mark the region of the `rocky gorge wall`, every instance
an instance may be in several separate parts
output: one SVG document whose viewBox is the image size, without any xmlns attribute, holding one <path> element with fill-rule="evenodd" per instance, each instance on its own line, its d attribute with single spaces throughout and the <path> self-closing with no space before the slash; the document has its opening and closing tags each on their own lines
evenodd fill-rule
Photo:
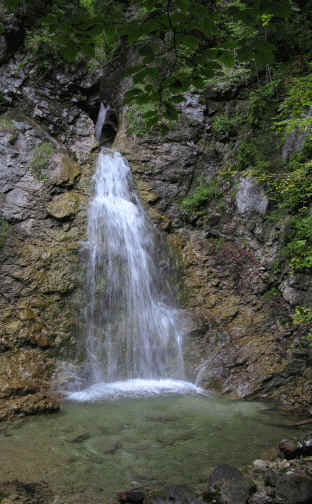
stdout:
<svg viewBox="0 0 312 504">
<path fill-rule="evenodd" d="M 180 302 L 193 318 L 185 348 L 189 376 L 193 379 L 197 376 L 204 387 L 213 387 L 236 398 L 252 397 L 275 398 L 291 405 L 308 407 L 312 390 L 311 356 L 309 347 L 302 347 L 290 317 L 295 305 L 305 302 L 311 295 L 310 276 L 274 270 L 288 222 L 268 220 L 270 204 L 261 186 L 238 174 L 214 184 L 215 177 L 224 170 L 224 164 L 238 138 L 216 135 L 211 126 L 213 118 L 226 111 L 230 114 L 244 102 L 243 95 L 208 90 L 204 95 L 190 94 L 183 105 L 183 115 L 164 138 L 156 132 L 126 132 L 136 120 L 127 110 L 120 111 L 120 97 L 126 84 L 120 79 L 120 69 L 90 72 L 82 65 L 42 70 L 27 59 L 24 52 L 11 47 L 1 36 L 0 97 L 0 276 L 1 280 L 0 341 L 0 418 L 57 409 L 58 403 L 49 390 L 56 363 L 72 356 L 77 343 L 84 270 L 80 247 L 86 232 L 86 212 L 97 146 L 94 135 L 94 123 L 101 98 L 112 105 L 107 136 L 113 138 L 118 116 L 120 125 L 113 147 L 127 157 L 132 168 L 139 193 L 156 227 L 165 234 L 177 265 Z M 189 211 L 185 200 L 198 192 L 203 180 L 211 194 L 197 213 Z M 12 32 L 17 29 L 12 20 Z"/>
<path fill-rule="evenodd" d="M 293 325 L 291 315 L 296 304 L 307 303 L 311 295 L 311 280 L 309 275 L 295 274 L 286 267 L 281 271 L 277 266 L 287 230 L 287 218 L 276 221 L 269 218 L 271 210 L 269 201 L 262 186 L 236 172 L 228 178 L 225 168 L 228 159 L 238 143 L 239 131 L 232 138 L 226 135 L 217 135 L 211 126 L 216 117 L 226 114 L 233 115 L 244 105 L 244 93 L 227 94 L 222 91 L 209 89 L 204 95 L 190 94 L 183 105 L 182 117 L 165 138 L 142 131 L 131 137 L 131 119 L 125 114 L 125 124 L 114 144 L 129 160 L 136 177 L 138 190 L 156 226 L 164 229 L 175 252 L 178 266 L 183 273 L 183 286 L 180 291 L 182 302 L 193 318 L 193 326 L 186 344 L 187 363 L 190 375 L 206 388 L 212 387 L 235 398 L 274 398 L 297 407 L 309 407 L 311 396 L 311 352 L 309 347 L 302 345 L 297 327 Z"/>
<path fill-rule="evenodd" d="M 85 74 L 76 73 L 77 80 L 72 78 L 72 68 L 62 73 L 55 72 L 48 78 L 31 64 L 25 64 L 25 55 L 16 53 L 1 65 L 0 82 L 1 104 L 0 127 L 0 248 L 0 276 L 1 280 L 0 311 L 0 395 L 1 399 L 0 418 L 4 419 L 16 414 L 26 414 L 58 409 L 58 402 L 50 393 L 51 378 L 55 369 L 55 358 L 62 359 L 76 346 L 78 319 L 79 289 L 83 276 L 83 268 L 80 257 L 81 243 L 84 238 L 86 226 L 86 209 L 94 160 L 93 148 L 96 144 L 94 133 L 94 124 L 89 115 L 76 105 L 76 101 L 85 99 L 78 91 L 72 92 L 72 87 L 79 86 L 86 94 L 93 84 Z"/>
</svg>

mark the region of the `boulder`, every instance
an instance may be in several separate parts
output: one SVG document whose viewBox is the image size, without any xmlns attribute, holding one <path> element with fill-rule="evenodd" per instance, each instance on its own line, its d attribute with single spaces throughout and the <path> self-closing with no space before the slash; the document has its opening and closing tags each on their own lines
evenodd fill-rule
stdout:
<svg viewBox="0 0 312 504">
<path fill-rule="evenodd" d="M 205 499 L 216 497 L 218 498 L 217 502 L 221 504 L 246 504 L 250 495 L 254 489 L 253 485 L 246 479 L 238 469 L 226 464 L 220 464 L 215 467 L 208 480 L 208 489 L 204 495 Z"/>
</svg>

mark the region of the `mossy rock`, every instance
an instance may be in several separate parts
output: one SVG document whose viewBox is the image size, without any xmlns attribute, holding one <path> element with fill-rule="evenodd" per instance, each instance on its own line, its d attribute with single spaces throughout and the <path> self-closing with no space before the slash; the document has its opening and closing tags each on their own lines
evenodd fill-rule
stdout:
<svg viewBox="0 0 312 504">
<path fill-rule="evenodd" d="M 77 193 L 71 192 L 66 192 L 56 196 L 48 203 L 47 208 L 48 214 L 55 218 L 59 220 L 65 220 L 73 217 L 77 212 L 79 208 L 79 197 Z"/>
</svg>

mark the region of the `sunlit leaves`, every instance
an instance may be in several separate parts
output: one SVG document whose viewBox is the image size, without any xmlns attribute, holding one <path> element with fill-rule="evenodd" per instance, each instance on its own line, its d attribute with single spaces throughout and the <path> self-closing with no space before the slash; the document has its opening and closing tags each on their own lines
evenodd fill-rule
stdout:
<svg viewBox="0 0 312 504">
<path fill-rule="evenodd" d="M 290 0 L 251 0 L 247 2 L 222 0 L 106 0 L 102 2 L 94 0 L 51 0 L 44 15 L 39 8 L 35 29 L 39 32 L 34 47 L 45 56 L 49 53 L 49 43 L 53 46 L 54 53 L 68 61 L 73 61 L 82 55 L 88 60 L 93 58 L 98 44 L 102 45 L 106 53 L 113 57 L 120 45 L 132 46 L 138 56 L 137 63 L 125 72 L 125 76 L 131 77 L 133 88 L 125 94 L 125 103 L 135 103 L 143 107 L 147 104 L 153 104 L 153 109 L 148 111 L 147 124 L 156 124 L 161 114 L 168 120 L 176 120 L 178 115 L 177 106 L 182 100 L 183 94 L 191 88 L 203 88 L 207 80 L 213 77 L 217 72 L 226 71 L 244 62 L 255 64 L 260 68 L 273 61 L 274 48 L 265 37 L 264 30 L 277 19 L 288 16 L 290 11 Z M 15 9 L 23 6 L 24 12 L 31 8 L 34 13 L 42 0 L 4 0 L 6 6 Z"/>
</svg>

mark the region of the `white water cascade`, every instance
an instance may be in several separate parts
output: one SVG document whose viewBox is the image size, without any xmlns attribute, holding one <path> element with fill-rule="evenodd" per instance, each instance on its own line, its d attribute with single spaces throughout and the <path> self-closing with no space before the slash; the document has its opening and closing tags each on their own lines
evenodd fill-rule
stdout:
<svg viewBox="0 0 312 504">
<path fill-rule="evenodd" d="M 85 315 L 86 325 L 86 354 L 83 374 L 87 377 L 87 388 L 69 394 L 69 399 L 83 401 L 109 397 L 153 395 L 161 393 L 181 393 L 201 390 L 184 380 L 184 368 L 182 350 L 182 336 L 179 327 L 179 311 L 169 305 L 166 299 L 159 269 L 153 258 L 156 248 L 155 235 L 146 217 L 140 202 L 132 188 L 131 176 L 128 164 L 119 153 L 103 148 L 99 155 L 95 174 L 93 180 L 95 194 L 89 206 L 87 238 L 88 260 L 87 282 L 88 298 Z"/>
</svg>

